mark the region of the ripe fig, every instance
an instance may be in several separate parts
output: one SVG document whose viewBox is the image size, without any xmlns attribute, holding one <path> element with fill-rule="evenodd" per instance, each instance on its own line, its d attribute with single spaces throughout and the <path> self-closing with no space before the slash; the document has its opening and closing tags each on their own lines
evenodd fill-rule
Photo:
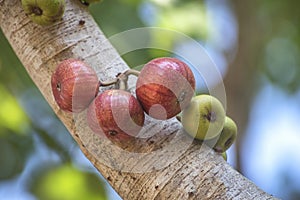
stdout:
<svg viewBox="0 0 300 200">
<path fill-rule="evenodd" d="M 226 151 L 232 145 L 235 140 L 237 136 L 237 127 L 235 123 L 231 118 L 227 117 L 226 116 L 224 126 L 221 132 L 216 144 L 214 145 L 213 149 L 217 152 L 221 153 Z"/>
<path fill-rule="evenodd" d="M 144 112 L 140 104 L 134 96 L 128 92 L 123 90 L 111 89 L 113 90 L 107 90 L 99 94 L 90 105 L 87 112 L 87 121 L 90 128 L 96 133 L 100 134 L 104 134 L 110 139 L 119 141 L 123 141 L 134 137 L 138 135 L 143 126 L 145 117 Z"/>
<path fill-rule="evenodd" d="M 175 116 L 183 110 L 189 103 L 194 94 L 195 84 L 195 79 L 193 74 L 190 68 L 182 61 L 178 59 L 174 58 L 163 57 L 152 60 L 145 65 L 141 71 L 137 81 L 136 89 L 136 93 L 137 97 L 146 113 L 152 117 L 158 119 L 163 120 L 171 118 Z"/>
<path fill-rule="evenodd" d="M 30 18 L 34 23 L 44 26 L 50 25 L 62 18 L 63 15 L 65 10 L 65 0 L 22 0 L 22 5 L 25 12 Z"/>
<path fill-rule="evenodd" d="M 60 108 L 65 111 L 77 113 L 87 108 L 90 103 L 97 95 L 99 88 L 100 83 L 96 73 L 92 68 L 82 61 L 77 59 L 68 59 L 61 62 L 57 67 L 51 78 L 51 82 L 52 90 L 55 100 Z"/>
<path fill-rule="evenodd" d="M 182 114 L 181 119 L 182 124 L 187 133 L 193 137 L 200 140 L 208 140 L 213 138 L 220 134 L 224 124 L 225 120 L 225 111 L 220 101 L 216 98 L 212 96 L 203 94 L 192 98 L 191 102 L 187 108 L 183 110 Z"/>
</svg>

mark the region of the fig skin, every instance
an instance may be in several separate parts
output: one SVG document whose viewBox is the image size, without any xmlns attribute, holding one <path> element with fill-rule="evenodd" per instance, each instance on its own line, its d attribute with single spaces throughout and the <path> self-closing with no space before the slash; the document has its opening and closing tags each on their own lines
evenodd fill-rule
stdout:
<svg viewBox="0 0 300 200">
<path fill-rule="evenodd" d="M 33 22 L 42 26 L 47 26 L 52 24 L 61 19 L 64 13 L 65 9 L 65 0 L 22 0 L 22 5 L 25 12 L 30 18 Z"/>
<path fill-rule="evenodd" d="M 87 5 L 94 3 L 102 2 L 102 0 L 80 0 L 81 2 Z"/>
<path fill-rule="evenodd" d="M 231 118 L 227 116 L 225 120 L 224 126 L 216 143 L 213 148 L 216 152 L 222 153 L 229 149 L 236 139 L 237 135 L 237 127 L 235 123 Z"/>
<path fill-rule="evenodd" d="M 87 108 L 90 103 L 97 95 L 99 90 L 100 82 L 95 71 L 85 63 L 83 61 L 76 59 L 68 59 L 59 63 L 55 71 L 52 75 L 51 80 L 51 85 L 54 98 L 60 108 L 65 111 L 77 113 L 82 111 Z"/>
<path fill-rule="evenodd" d="M 136 86 L 136 95 L 146 113 L 150 116 L 156 119 L 163 120 L 169 119 L 175 116 L 183 110 L 189 103 L 194 94 L 195 86 L 195 79 L 193 74 L 190 68 L 182 61 L 175 58 L 163 57 L 154 59 L 149 62 L 144 66 L 139 75 Z"/>
<path fill-rule="evenodd" d="M 221 152 L 221 155 L 226 162 L 228 159 L 228 157 L 226 152 L 225 150 L 222 154 Z"/>
<path fill-rule="evenodd" d="M 133 139 L 139 133 L 143 126 L 145 117 L 144 112 L 140 104 L 134 96 L 128 92 L 123 90 L 113 89 L 111 90 L 107 90 L 99 94 L 90 105 L 87 111 L 87 121 L 90 128 L 96 133 L 103 136 L 106 135 L 107 138 L 117 141 L 125 141 L 129 139 Z"/>
<path fill-rule="evenodd" d="M 226 116 L 225 111 L 220 101 L 216 98 L 210 95 L 203 94 L 192 98 L 191 102 L 187 108 L 182 111 L 181 120 L 183 127 L 188 134 L 197 139 L 202 141 L 209 140 L 219 135 L 224 125 Z"/>
</svg>

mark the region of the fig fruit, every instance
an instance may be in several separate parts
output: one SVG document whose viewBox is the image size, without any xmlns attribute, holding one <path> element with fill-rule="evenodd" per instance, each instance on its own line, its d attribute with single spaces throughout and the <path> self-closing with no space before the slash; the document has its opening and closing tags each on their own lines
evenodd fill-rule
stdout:
<svg viewBox="0 0 300 200">
<path fill-rule="evenodd" d="M 231 118 L 227 117 L 226 116 L 224 126 L 220 134 L 216 144 L 214 145 L 213 149 L 217 152 L 221 153 L 226 151 L 232 145 L 235 140 L 237 136 L 237 127 L 235 123 Z"/>
<path fill-rule="evenodd" d="M 80 0 L 82 4 L 88 5 L 92 3 L 95 3 L 103 1 L 101 0 Z"/>
<path fill-rule="evenodd" d="M 55 99 L 58 105 L 62 110 L 76 113 L 81 111 L 87 108 L 91 101 L 97 96 L 99 89 L 100 83 L 96 73 L 92 68 L 82 61 L 77 59 L 68 59 L 59 63 L 55 71 L 52 75 L 51 80 L 52 91 Z"/>
<path fill-rule="evenodd" d="M 189 103 L 194 94 L 195 86 L 195 79 L 193 74 L 190 68 L 182 61 L 178 59 L 174 58 L 163 57 L 154 59 L 147 63 L 142 69 L 139 75 L 136 86 L 136 95 L 146 113 L 152 117 L 158 119 L 163 120 L 171 118 L 175 116 L 183 110 Z"/>
<path fill-rule="evenodd" d="M 107 90 L 99 94 L 90 105 L 87 112 L 87 121 L 90 128 L 96 133 L 100 134 L 100 135 L 104 134 L 110 139 L 122 141 L 132 138 L 138 135 L 143 126 L 145 117 L 144 112 L 140 104 L 134 96 L 128 92 L 123 90 L 111 89 L 113 90 Z"/>
<path fill-rule="evenodd" d="M 225 116 L 225 111 L 221 103 L 218 99 L 214 97 L 209 95 L 204 94 L 193 97 L 188 107 L 184 109 L 181 116 L 181 120 L 183 127 L 188 134 L 197 139 L 202 140 L 208 140 L 213 138 L 220 134 L 224 124 L 226 115 Z"/>
<path fill-rule="evenodd" d="M 227 154 L 225 150 L 223 153 L 221 153 L 222 156 L 225 161 L 227 161 Z"/>
<path fill-rule="evenodd" d="M 65 9 L 65 0 L 22 0 L 22 5 L 25 12 L 30 18 L 34 23 L 44 26 L 50 25 L 57 21 L 61 19 L 64 13 Z"/>
</svg>

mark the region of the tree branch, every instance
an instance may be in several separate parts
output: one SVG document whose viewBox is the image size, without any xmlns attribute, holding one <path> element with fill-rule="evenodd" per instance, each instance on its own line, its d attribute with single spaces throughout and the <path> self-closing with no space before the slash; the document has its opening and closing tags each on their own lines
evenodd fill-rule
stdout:
<svg viewBox="0 0 300 200">
<path fill-rule="evenodd" d="M 67 0 L 66 11 L 62 21 L 48 27 L 41 27 L 32 23 L 23 11 L 19 0 L 1 0 L 0 5 L 0 27 L 34 82 L 57 115 L 61 120 L 86 156 L 119 194 L 124 199 L 253 199 L 274 199 L 271 195 L 267 194 L 229 166 L 223 159 L 209 148 L 194 141 L 183 132 L 181 126 L 175 119 L 166 121 L 155 121 L 147 118 L 144 133 L 146 135 L 155 132 L 154 136 L 123 144 L 114 144 L 107 140 L 100 138 L 89 129 L 85 120 L 85 112 L 75 115 L 61 111 L 55 102 L 51 91 L 50 78 L 58 63 L 66 58 L 78 58 L 83 60 L 96 70 L 100 80 L 104 81 L 115 77 L 119 73 L 129 68 L 107 40 L 85 7 L 77 1 Z"/>
</svg>

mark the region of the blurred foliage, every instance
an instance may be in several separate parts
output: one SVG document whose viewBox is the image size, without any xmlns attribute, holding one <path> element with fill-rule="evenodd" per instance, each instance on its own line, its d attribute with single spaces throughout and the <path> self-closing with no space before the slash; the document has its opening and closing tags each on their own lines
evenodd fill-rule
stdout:
<svg viewBox="0 0 300 200">
<path fill-rule="evenodd" d="M 4 36 L 1 29 L 0 30 L 0 45 L 1 49 L 0 58 L 0 83 L 15 95 L 17 95 L 30 86 L 32 87 L 32 82 L 28 75 L 26 71 L 23 67 L 19 60 L 16 56 L 8 42 Z"/>
<path fill-rule="evenodd" d="M 1 93 L 0 99 L 0 103 L 1 107 L 0 112 L 0 130 L 3 129 L 8 129 L 13 132 L 25 134 L 26 133 L 26 129 L 28 129 L 28 121 L 27 117 L 20 106 L 18 104 L 16 100 L 3 86 L 4 85 L 0 85 L 0 95 Z M 1 130 L 0 135 L 1 135 L 5 134 Z"/>
<path fill-rule="evenodd" d="M 0 148 L 0 180 L 13 178 L 20 173 L 25 165 L 26 158 L 28 157 L 32 149 L 32 137 L 28 134 L 29 126 L 29 120 L 25 114 L 22 109 L 18 104 L 15 98 L 0 84 Z"/>
<path fill-rule="evenodd" d="M 90 10 L 96 21 L 102 29 L 105 34 L 108 38 L 124 31 L 136 28 L 152 26 L 177 31 L 185 34 L 196 39 L 203 39 L 207 37 L 209 31 L 203 1 L 196 0 L 184 1 L 161 1 L 153 0 L 149 1 L 133 0 L 121 0 L 117 1 L 105 1 L 101 4 L 95 4 L 90 6 Z M 170 34 L 170 32 L 158 31 L 150 32 L 148 45 L 152 46 L 159 45 L 160 49 L 145 49 L 132 51 L 122 56 L 129 66 L 133 68 L 144 64 L 155 57 L 172 56 L 171 52 L 163 50 L 164 49 L 171 50 L 179 41 L 175 34 Z M 136 43 L 138 39 L 133 37 L 123 41 L 120 43 L 115 43 L 114 45 L 117 50 L 126 46 L 129 48 L 132 43 Z"/>
<path fill-rule="evenodd" d="M 275 1 L 268 0 L 259 3 L 256 16 L 263 30 L 261 30 L 264 44 L 264 51 L 260 68 L 268 79 L 274 84 L 280 87 L 285 91 L 293 93 L 299 90 L 300 84 L 300 33 L 300 25 L 299 2 L 294 0 L 285 2 L 279 1 L 273 2 Z"/>
<path fill-rule="evenodd" d="M 30 166 L 30 174 L 26 179 L 30 186 L 22 185 L 22 187 L 27 188 L 39 199 L 106 199 L 105 184 L 101 181 L 96 173 L 87 172 L 87 168 L 77 169 L 74 165 L 77 159 L 73 152 L 78 148 L 73 140 L 36 88 L 0 30 L 0 167 L 0 183 L 17 177 L 29 171 L 25 166 Z M 106 36 L 111 36 L 130 29 L 150 26 L 154 26 L 178 31 L 204 43 L 211 37 L 214 25 L 208 15 L 206 1 L 198 0 L 113 0 L 106 0 L 99 4 L 90 5 L 90 11 Z M 252 1 L 256 9 L 252 16 L 260 23 L 261 33 L 262 49 L 258 49 L 255 56 L 257 60 L 252 61 L 258 66 L 254 69 L 274 84 L 289 92 L 295 92 L 299 90 L 300 84 L 300 58 L 299 53 L 300 49 L 300 17 L 298 1 Z M 170 56 L 172 52 L 156 49 L 141 49 L 122 55 L 128 65 L 135 68 L 140 67 L 154 57 L 165 56 Z M 159 34 L 155 32 L 149 35 L 149 43 L 158 44 L 166 49 L 172 49 L 180 41 L 168 34 Z M 117 49 L 130 44 L 133 41 L 128 40 L 115 45 Z M 228 4 L 234 8 L 234 1 L 224 1 Z M 295 191 L 292 195 L 296 196 L 300 191 Z M 31 156 L 37 160 L 34 165 Z M 222 38 L 223 42 L 228 38 Z M 223 54 L 223 49 L 219 50 Z"/>
<path fill-rule="evenodd" d="M 104 189 L 101 185 L 102 184 L 97 177 L 94 176 L 94 174 L 80 171 L 70 164 L 67 163 L 61 166 L 53 166 L 38 172 L 35 175 L 37 180 L 29 187 L 33 194 L 35 194 L 38 199 L 49 200 L 80 200 L 84 199 L 93 200 L 106 200 L 106 193 Z"/>
<path fill-rule="evenodd" d="M 32 150 L 32 146 L 33 142 L 31 137 L 27 135 L 19 135 L 15 133 L 8 130 L 3 130 L 2 128 L 0 139 L 0 181 L 8 179 L 15 178 L 15 176 L 22 172 L 22 171 L 25 166 L 26 159 L 27 159 Z"/>
</svg>

